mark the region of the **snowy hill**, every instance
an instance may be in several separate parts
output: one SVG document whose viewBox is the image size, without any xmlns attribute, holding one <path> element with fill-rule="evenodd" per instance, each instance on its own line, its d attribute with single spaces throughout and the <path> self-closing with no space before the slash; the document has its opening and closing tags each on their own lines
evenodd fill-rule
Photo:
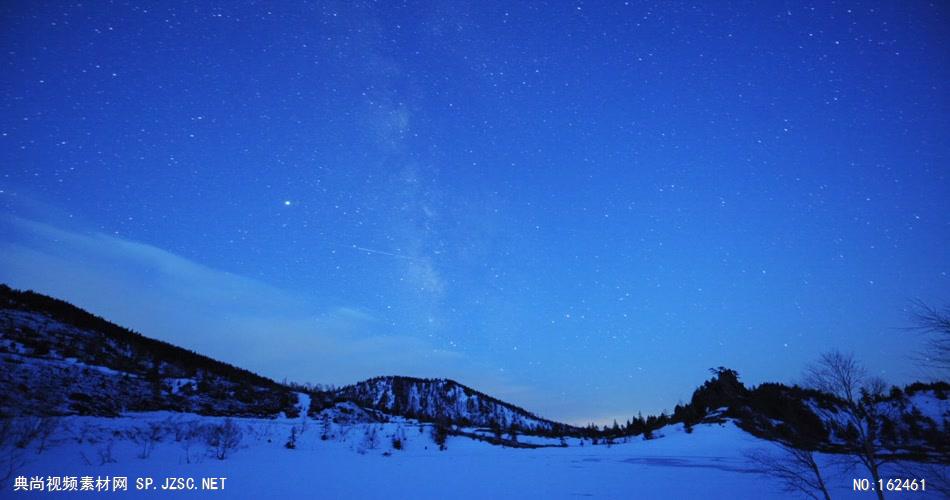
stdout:
<svg viewBox="0 0 950 500">
<path fill-rule="evenodd" d="M 554 422 L 450 380 L 397 377 L 378 377 L 330 392 L 311 391 L 309 395 L 242 369 L 130 331 L 57 299 L 0 285 L 0 388 L 0 416 L 27 415 L 96 415 L 115 416 L 128 411 L 169 411 L 227 416 L 275 417 L 282 413 L 293 417 L 308 409 L 312 415 L 338 402 L 351 401 L 370 410 L 428 421 L 443 421 L 448 424 L 481 426 L 538 433 L 558 433 L 573 430 L 570 426 Z M 302 398 L 309 402 L 300 408 Z"/>
<path fill-rule="evenodd" d="M 677 406 L 670 420 L 688 425 L 727 418 L 734 419 L 741 428 L 762 438 L 791 444 L 798 447 L 839 453 L 855 446 L 859 425 L 883 450 L 884 454 L 896 456 L 912 456 L 925 460 L 950 461 L 950 385 L 945 382 L 913 383 L 902 389 L 896 386 L 880 394 L 862 396 L 869 399 L 854 407 L 832 395 L 815 390 L 769 382 L 749 389 L 741 383 L 735 371 L 722 368 L 714 370 L 715 376 L 696 389 L 689 404 Z"/>
<path fill-rule="evenodd" d="M 374 378 L 334 391 L 336 397 L 391 414 L 428 421 L 441 421 L 464 426 L 480 426 L 508 430 L 513 428 L 521 432 L 559 434 L 578 430 L 570 426 L 541 418 L 525 410 L 482 393 L 452 380 L 440 379 L 423 379 L 408 377 L 389 376 Z"/>
<path fill-rule="evenodd" d="M 294 417 L 307 409 L 313 415 L 337 402 L 350 401 L 374 411 L 428 421 L 467 426 L 471 425 L 536 433 L 562 433 L 576 429 L 538 416 L 451 380 L 398 377 L 378 377 L 330 392 L 310 391 L 310 395 L 250 372 L 133 332 L 57 299 L 0 285 L 0 388 L 0 416 L 25 415 L 98 415 L 115 416 L 128 411 L 170 411 L 227 416 L 275 417 L 281 413 Z M 298 405 L 303 398 L 309 403 Z"/>
<path fill-rule="evenodd" d="M 196 489 L 180 492 L 186 496 L 204 496 L 200 478 L 227 478 L 225 489 L 212 492 L 217 497 L 443 498 L 449 494 L 467 498 L 572 498 L 580 495 L 607 498 L 785 498 L 788 485 L 776 480 L 761 458 L 786 454 L 776 443 L 808 443 L 836 495 L 852 493 L 854 470 L 839 466 L 847 437 L 840 401 L 820 392 L 772 383 L 746 389 L 734 371 L 721 368 L 672 414 L 637 418 L 611 428 L 578 428 L 548 420 L 451 380 L 381 376 L 328 392 L 287 386 L 219 361 L 132 332 L 56 299 L 0 286 L 0 491 L 77 486 L 73 479 L 130 476 L 127 497 L 153 496 L 153 490 L 136 488 L 136 479 L 192 478 Z M 888 456 L 885 472 L 893 476 L 928 480 L 928 496 L 947 494 L 950 408 L 949 385 L 941 382 L 894 388 L 876 402 L 880 440 Z M 57 489 L 64 497 L 87 496 L 89 491 Z M 318 482 L 299 481 L 317 472 Z"/>
<path fill-rule="evenodd" d="M 831 450 L 842 440 L 832 429 L 836 412 L 820 411 L 841 404 L 825 393 L 777 384 L 763 384 L 754 388 L 744 387 L 736 372 L 720 367 L 712 378 L 697 389 L 688 404 L 677 406 L 673 414 L 634 419 L 613 429 L 579 428 L 549 420 L 451 380 L 392 376 L 378 377 L 328 392 L 288 386 L 222 362 L 133 332 L 57 299 L 0 286 L 0 416 L 23 415 L 92 415 L 115 416 L 128 411 L 169 411 L 210 415 L 260 417 L 297 416 L 306 411 L 311 417 L 336 404 L 349 401 L 382 420 L 393 416 L 457 427 L 480 427 L 497 436 L 513 430 L 520 434 L 587 437 L 613 440 L 646 434 L 669 424 L 693 425 L 732 417 L 744 430 L 764 438 Z M 950 385 L 940 382 L 895 388 L 878 404 L 883 408 L 880 433 L 895 450 L 930 455 L 949 448 Z"/>
<path fill-rule="evenodd" d="M 125 329 L 62 301 L 30 292 L 21 292 L 0 284 L 0 416 L 21 415 L 63 415 L 67 414 L 116 415 L 128 411 L 166 410 L 220 415 L 275 416 L 281 413 L 297 414 L 298 396 L 291 389 L 253 373 Z"/>
<path fill-rule="evenodd" d="M 330 391 L 287 386 L 250 372 L 130 331 L 59 300 L 30 292 L 22 292 L 0 286 L 0 417 L 59 415 L 117 416 L 125 413 L 158 411 L 232 417 L 295 418 L 305 413 L 312 418 L 324 418 L 328 409 L 365 423 L 382 423 L 403 419 L 432 424 L 446 432 L 509 446 L 517 444 L 503 435 L 531 435 L 554 438 L 579 437 L 610 443 L 639 436 L 649 437 L 660 428 L 681 423 L 687 430 L 699 424 L 732 420 L 744 430 L 762 438 L 830 452 L 841 451 L 850 430 L 841 419 L 841 402 L 817 391 L 773 383 L 747 389 L 734 371 L 720 367 L 712 378 L 697 389 L 689 403 L 677 406 L 671 415 L 640 417 L 609 429 L 579 428 L 552 421 L 451 380 L 392 376 L 378 377 Z M 946 461 L 946 450 L 950 449 L 950 385 L 940 382 L 891 389 L 877 404 L 880 409 L 875 431 L 891 454 Z"/>
</svg>

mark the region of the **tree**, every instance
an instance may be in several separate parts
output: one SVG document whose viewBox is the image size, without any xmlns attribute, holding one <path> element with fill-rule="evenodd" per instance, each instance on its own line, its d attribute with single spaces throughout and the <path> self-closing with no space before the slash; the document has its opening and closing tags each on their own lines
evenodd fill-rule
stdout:
<svg viewBox="0 0 950 500">
<path fill-rule="evenodd" d="M 915 325 L 914 329 L 928 335 L 926 349 L 922 354 L 923 362 L 941 372 L 945 378 L 950 372 L 950 305 L 940 310 L 919 301 L 913 304 L 913 318 Z M 943 464 L 914 463 L 906 463 L 902 465 L 905 473 L 928 478 L 928 488 L 932 485 L 937 492 L 942 493 L 945 497 L 950 498 L 950 473 Z M 942 459 L 946 461 L 950 456 L 950 452 L 944 451 Z"/>
<path fill-rule="evenodd" d="M 446 443 L 449 432 L 449 427 L 447 422 L 441 419 L 438 419 L 432 429 L 432 436 L 433 440 L 439 447 L 440 452 L 446 450 Z"/>
<path fill-rule="evenodd" d="M 23 440 L 22 427 L 17 419 L 11 418 L 2 418 L 0 421 L 0 492 L 7 484 L 7 480 L 13 476 L 15 472 L 26 464 L 25 453 L 24 449 L 29 442 L 20 447 L 19 443 Z"/>
<path fill-rule="evenodd" d="M 789 492 L 800 492 L 816 500 L 830 500 L 830 496 L 824 479 L 812 451 L 797 448 L 783 443 L 778 444 L 782 452 L 780 455 L 774 455 L 762 450 L 756 450 L 745 454 L 749 459 L 758 464 L 757 473 L 776 477 L 782 481 L 783 488 Z"/>
<path fill-rule="evenodd" d="M 166 431 L 160 422 L 148 422 L 148 428 L 134 427 L 126 431 L 126 435 L 130 441 L 141 446 L 141 449 L 138 455 L 139 458 L 145 459 L 149 457 L 156 444 L 160 442 L 162 437 Z"/>
<path fill-rule="evenodd" d="M 227 417 L 222 424 L 216 425 L 211 425 L 206 436 L 206 441 L 212 454 L 218 459 L 223 460 L 234 450 L 239 446 L 243 437 L 243 433 L 239 426 L 231 419 Z"/>
<path fill-rule="evenodd" d="M 882 416 L 876 403 L 883 397 L 885 385 L 881 380 L 868 378 L 864 369 L 851 355 L 835 351 L 831 351 L 822 355 L 819 360 L 807 369 L 805 377 L 806 385 L 835 397 L 839 404 L 832 408 L 817 406 L 832 431 L 845 441 L 846 452 L 867 469 L 871 475 L 875 484 L 879 484 L 880 477 L 880 468 L 884 461 L 878 437 L 878 432 Z M 876 492 L 879 499 L 884 500 L 883 492 L 877 487 Z"/>
<path fill-rule="evenodd" d="M 941 311 L 927 305 L 922 302 L 915 302 L 914 307 L 914 320 L 917 330 L 929 335 L 926 351 L 923 355 L 924 361 L 929 365 L 943 372 L 950 372 L 950 307 L 946 307 Z"/>
</svg>

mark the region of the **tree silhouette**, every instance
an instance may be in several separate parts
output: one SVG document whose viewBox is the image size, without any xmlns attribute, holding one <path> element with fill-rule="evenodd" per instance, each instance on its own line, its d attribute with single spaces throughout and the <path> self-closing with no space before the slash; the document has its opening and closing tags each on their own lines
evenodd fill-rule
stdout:
<svg viewBox="0 0 950 500">
<path fill-rule="evenodd" d="M 880 467 L 884 461 L 878 434 L 882 418 L 876 402 L 883 397 L 885 384 L 878 379 L 868 378 L 864 369 L 851 355 L 836 351 L 831 351 L 822 355 L 819 360 L 807 369 L 805 378 L 807 385 L 832 395 L 837 399 L 838 404 L 831 408 L 818 407 L 818 411 L 824 414 L 825 420 L 836 434 L 845 440 L 847 452 L 866 468 L 872 476 L 875 484 L 879 484 L 880 477 Z M 879 500 L 883 500 L 884 496 L 880 488 L 875 488 Z"/>
</svg>

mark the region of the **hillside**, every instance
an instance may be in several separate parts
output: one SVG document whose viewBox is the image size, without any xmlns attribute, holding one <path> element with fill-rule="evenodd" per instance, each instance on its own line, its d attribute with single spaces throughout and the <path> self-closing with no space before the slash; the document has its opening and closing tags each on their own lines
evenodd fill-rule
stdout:
<svg viewBox="0 0 950 500">
<path fill-rule="evenodd" d="M 253 373 L 167 343 L 150 338 L 114 324 L 65 302 L 32 292 L 21 292 L 0 284 L 0 416 L 27 415 L 115 415 L 130 411 L 165 410 L 213 415 L 270 416 L 297 413 L 298 396 L 289 388 Z"/>
<path fill-rule="evenodd" d="M 482 426 L 506 431 L 511 429 L 538 434 L 561 434 L 578 430 L 570 426 L 541 418 L 519 407 L 499 400 L 452 380 L 440 379 L 424 379 L 408 377 L 388 376 L 374 378 L 338 389 L 333 393 L 336 398 L 354 402 L 364 407 L 376 409 L 391 414 L 427 421 L 443 421 L 465 426 Z"/>
<path fill-rule="evenodd" d="M 63 301 L 28 291 L 19 291 L 0 285 L 0 415 L 91 415 L 114 416 L 127 412 L 160 410 L 226 416 L 275 417 L 282 413 L 293 418 L 300 413 L 299 403 L 308 398 L 310 415 L 340 402 L 353 402 L 363 407 L 392 415 L 457 425 L 470 425 L 526 432 L 555 434 L 576 430 L 570 426 L 536 416 L 526 410 L 450 380 L 401 377 L 378 377 L 328 392 L 287 386 L 240 368 L 146 336 L 114 324 Z"/>
<path fill-rule="evenodd" d="M 31 415 L 78 415 L 115 416 L 128 412 L 161 411 L 235 417 L 297 417 L 304 409 L 311 418 L 345 402 L 356 413 L 364 412 L 378 423 L 401 417 L 434 424 L 456 433 L 460 427 L 479 428 L 479 436 L 495 436 L 494 443 L 503 444 L 502 433 L 582 437 L 607 444 L 639 435 L 649 439 L 660 427 L 682 423 L 687 431 L 697 424 L 722 422 L 729 418 L 750 434 L 802 448 L 840 453 L 853 445 L 842 401 L 818 391 L 772 383 L 749 388 L 740 382 L 737 372 L 723 367 L 712 370 L 715 376 L 696 389 L 688 403 L 676 406 L 672 414 L 632 418 L 622 425 L 579 428 L 546 419 L 452 380 L 393 376 L 377 377 L 327 392 L 282 384 L 237 367 L 128 330 L 57 299 L 0 286 L 0 417 Z M 871 402 L 875 411 L 874 430 L 880 442 L 892 455 L 947 462 L 950 445 L 950 384 L 937 382 L 891 389 Z"/>
<path fill-rule="evenodd" d="M 896 386 L 878 394 L 862 393 L 859 407 L 850 410 L 847 403 L 831 395 L 814 390 L 768 382 L 748 389 L 741 381 L 735 371 L 720 367 L 711 371 L 716 375 L 695 390 L 689 403 L 677 406 L 667 422 L 691 426 L 701 422 L 720 421 L 727 418 L 734 419 L 741 428 L 760 437 L 789 444 L 799 448 L 821 450 L 828 452 L 843 452 L 856 447 L 859 441 L 855 424 L 859 422 L 881 447 L 883 453 L 896 457 L 906 457 L 950 463 L 950 385 L 945 382 L 915 383 L 902 388 Z M 849 418 L 850 412 L 858 412 L 857 419 Z"/>
</svg>

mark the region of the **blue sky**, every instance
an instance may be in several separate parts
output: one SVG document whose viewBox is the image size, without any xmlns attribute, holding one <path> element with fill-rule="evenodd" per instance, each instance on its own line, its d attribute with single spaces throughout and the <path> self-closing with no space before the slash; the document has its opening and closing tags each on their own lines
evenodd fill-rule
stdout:
<svg viewBox="0 0 950 500">
<path fill-rule="evenodd" d="M 9 2 L 0 7 L 0 211 L 0 281 L 65 298 L 124 325 L 281 379 L 340 384 L 382 374 L 452 377 L 552 418 L 584 423 L 658 411 L 686 399 L 714 365 L 736 368 L 747 382 L 796 381 L 805 364 L 830 347 L 852 351 L 875 372 L 898 384 L 926 376 L 911 359 L 923 344 L 906 332 L 909 301 L 950 304 L 950 178 L 948 10 L 942 3 L 655 2 L 509 2 L 113 3 Z"/>
</svg>

